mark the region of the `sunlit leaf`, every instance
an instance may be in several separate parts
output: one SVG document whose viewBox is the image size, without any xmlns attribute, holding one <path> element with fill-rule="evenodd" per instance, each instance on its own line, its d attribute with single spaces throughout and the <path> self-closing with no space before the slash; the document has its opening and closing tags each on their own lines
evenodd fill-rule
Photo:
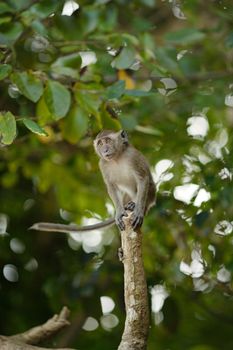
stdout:
<svg viewBox="0 0 233 350">
<path fill-rule="evenodd" d="M 7 112 L 6 114 L 0 114 L 0 130 L 1 142 L 6 145 L 8 145 L 12 143 L 16 135 L 16 122 L 15 118 L 11 112 Z"/>
<path fill-rule="evenodd" d="M 7 235 L 6 228 L 7 230 L 8 220 L 8 216 L 6 214 L 2 213 L 0 213 L 0 236 L 5 235 Z"/>
<path fill-rule="evenodd" d="M 42 96 L 40 100 L 38 102 L 36 106 L 36 115 L 39 122 L 43 125 L 47 123 L 47 122 L 51 122 L 53 119 L 52 115 L 49 110 L 47 105 L 43 96 Z"/>
<path fill-rule="evenodd" d="M 30 119 L 24 118 L 23 121 L 24 125 L 31 131 L 36 134 L 43 136 L 47 136 L 47 132 L 35 122 L 34 121 Z"/>
<path fill-rule="evenodd" d="M 43 84 L 39 78 L 35 77 L 36 76 L 31 73 L 23 72 L 16 72 L 18 73 L 13 73 L 11 76 L 11 80 L 16 84 L 20 92 L 26 97 L 33 102 L 37 102 L 40 98 L 43 92 Z"/>
<path fill-rule="evenodd" d="M 133 63 L 135 59 L 135 52 L 133 48 L 128 47 L 124 47 L 121 51 L 114 59 L 111 64 L 111 65 L 113 68 L 122 69 L 126 69 L 130 67 Z"/>
<path fill-rule="evenodd" d="M 0 66 L 0 80 L 2 80 L 6 78 L 11 72 L 12 70 L 12 66 L 8 64 L 3 64 L 1 65 Z"/>
<path fill-rule="evenodd" d="M 49 110 L 54 117 L 54 119 L 58 120 L 66 115 L 69 109 L 71 101 L 71 96 L 69 90 L 64 86 L 61 83 L 49 80 L 47 84 L 44 94 L 44 98 Z"/>
</svg>

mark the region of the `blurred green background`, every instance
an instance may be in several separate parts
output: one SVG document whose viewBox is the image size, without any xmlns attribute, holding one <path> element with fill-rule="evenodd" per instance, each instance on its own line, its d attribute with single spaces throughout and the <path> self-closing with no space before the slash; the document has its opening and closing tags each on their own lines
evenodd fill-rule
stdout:
<svg viewBox="0 0 233 350">
<path fill-rule="evenodd" d="M 233 350 L 233 306 L 232 302 L 233 240 L 232 134 L 233 116 L 233 1 L 195 0 L 178 1 L 140 0 L 135 1 L 119 0 L 74 1 L 54 0 L 8 0 L 0 2 L 0 250 L 0 333 L 8 335 L 20 332 L 43 322 L 64 305 L 70 307 L 72 326 L 63 331 L 51 344 L 55 346 L 67 346 L 88 350 L 117 349 L 124 325 L 123 268 L 117 257 L 117 250 L 120 245 L 119 234 L 116 228 L 71 237 L 62 234 L 28 231 L 32 223 L 44 221 L 84 224 L 111 216 L 113 208 L 106 192 L 98 167 L 98 160 L 93 150 L 93 138 L 103 128 L 118 130 L 124 128 L 135 146 L 142 151 L 149 161 L 158 190 L 157 204 L 144 221 L 144 260 L 151 304 L 151 324 L 148 350 Z"/>
</svg>

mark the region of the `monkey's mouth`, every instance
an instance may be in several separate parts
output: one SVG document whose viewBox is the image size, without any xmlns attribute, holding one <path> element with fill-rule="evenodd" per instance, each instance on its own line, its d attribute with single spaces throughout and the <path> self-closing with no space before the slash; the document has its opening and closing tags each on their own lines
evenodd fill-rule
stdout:
<svg viewBox="0 0 233 350">
<path fill-rule="evenodd" d="M 110 153 L 105 155 L 105 159 L 108 160 L 112 159 L 114 155 L 113 153 Z"/>
</svg>

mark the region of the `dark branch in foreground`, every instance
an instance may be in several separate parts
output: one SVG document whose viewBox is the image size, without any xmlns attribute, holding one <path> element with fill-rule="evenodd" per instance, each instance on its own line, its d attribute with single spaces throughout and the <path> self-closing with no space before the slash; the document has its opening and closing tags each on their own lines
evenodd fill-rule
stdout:
<svg viewBox="0 0 233 350">
<path fill-rule="evenodd" d="M 41 342 L 46 340 L 57 333 L 62 329 L 70 324 L 67 319 L 69 315 L 69 311 L 67 307 L 63 307 L 60 313 L 55 315 L 45 323 L 39 326 L 30 329 L 23 333 L 18 334 L 11 336 L 0 336 L 0 349 L 3 350 L 52 350 L 52 348 L 47 348 L 35 346 L 37 344 Z M 61 348 L 56 350 L 73 350 L 75 349 Z"/>
</svg>

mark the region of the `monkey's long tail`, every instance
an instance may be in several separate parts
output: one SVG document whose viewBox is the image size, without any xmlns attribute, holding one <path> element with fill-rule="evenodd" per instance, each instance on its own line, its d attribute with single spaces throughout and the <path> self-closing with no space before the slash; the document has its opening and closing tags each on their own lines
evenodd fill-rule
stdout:
<svg viewBox="0 0 233 350">
<path fill-rule="evenodd" d="M 82 226 L 80 227 L 74 224 L 64 225 L 66 224 L 59 224 L 43 222 L 36 223 L 32 225 L 29 229 L 32 230 L 46 231 L 57 232 L 71 233 L 80 232 L 90 231 L 107 227 L 111 226 L 116 223 L 114 218 L 111 218 L 104 221 L 91 225 L 86 226 Z"/>
</svg>

